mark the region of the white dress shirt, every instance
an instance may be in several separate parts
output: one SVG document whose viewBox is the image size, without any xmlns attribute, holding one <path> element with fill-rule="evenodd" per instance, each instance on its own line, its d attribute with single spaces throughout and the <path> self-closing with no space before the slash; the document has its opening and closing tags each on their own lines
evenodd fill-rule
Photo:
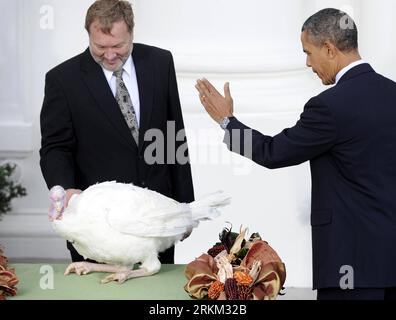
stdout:
<svg viewBox="0 0 396 320">
<path fill-rule="evenodd" d="M 361 64 L 367 63 L 363 60 L 359 60 L 357 61 L 356 61 L 343 68 L 344 69 L 340 70 L 336 76 L 336 83 L 334 84 L 337 84 L 343 75 L 345 75 L 348 71 L 357 66 Z"/>
<path fill-rule="evenodd" d="M 125 84 L 131 98 L 136 115 L 138 124 L 140 128 L 140 103 L 138 86 L 136 72 L 132 57 L 131 55 L 125 63 L 123 67 L 124 72 L 123 73 L 123 80 Z M 112 92 L 115 97 L 116 94 L 116 78 L 113 74 L 113 71 L 110 71 L 102 67 L 104 73 Z"/>
</svg>

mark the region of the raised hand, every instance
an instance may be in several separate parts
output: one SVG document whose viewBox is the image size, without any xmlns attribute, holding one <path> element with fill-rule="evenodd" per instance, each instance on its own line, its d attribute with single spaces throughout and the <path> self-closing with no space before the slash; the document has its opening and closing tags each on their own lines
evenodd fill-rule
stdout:
<svg viewBox="0 0 396 320">
<path fill-rule="evenodd" d="M 228 81 L 224 86 L 224 96 L 222 96 L 210 82 L 206 79 L 197 80 L 196 88 L 198 91 L 200 100 L 205 109 L 208 113 L 216 122 L 220 123 L 223 118 L 233 116 L 233 98 L 232 100 Z"/>
</svg>

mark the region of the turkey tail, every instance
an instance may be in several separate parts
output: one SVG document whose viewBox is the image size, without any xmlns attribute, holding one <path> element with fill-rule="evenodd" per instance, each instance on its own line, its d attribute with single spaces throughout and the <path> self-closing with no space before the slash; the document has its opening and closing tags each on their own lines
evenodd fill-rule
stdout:
<svg viewBox="0 0 396 320">
<path fill-rule="evenodd" d="M 231 197 L 227 195 L 222 191 L 219 191 L 214 193 L 206 195 L 200 199 L 189 204 L 190 210 L 191 208 L 192 216 L 193 220 L 197 222 L 201 220 L 207 220 L 216 218 L 221 214 L 217 209 L 228 205 L 231 201 Z"/>
</svg>

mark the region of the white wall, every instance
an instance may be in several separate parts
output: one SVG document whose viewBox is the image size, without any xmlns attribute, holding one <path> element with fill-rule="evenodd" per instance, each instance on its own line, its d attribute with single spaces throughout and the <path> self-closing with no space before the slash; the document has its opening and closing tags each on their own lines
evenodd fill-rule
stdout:
<svg viewBox="0 0 396 320">
<path fill-rule="evenodd" d="M 173 52 L 178 76 L 179 88 L 189 137 L 196 197 L 221 188 L 233 196 L 232 205 L 225 209 L 222 217 L 212 222 L 203 222 L 190 238 L 177 246 L 177 263 L 187 263 L 208 249 L 217 239 L 218 234 L 229 220 L 237 230 L 242 223 L 249 226 L 251 232 L 258 231 L 277 251 L 286 264 L 288 274 L 286 286 L 311 287 L 311 242 L 309 221 L 310 201 L 310 177 L 308 164 L 274 171 L 259 167 L 227 151 L 222 143 L 222 132 L 203 111 L 194 88 L 195 79 L 205 76 L 211 80 L 221 89 L 224 81 L 230 81 L 235 103 L 235 113 L 243 121 L 271 136 L 296 123 L 307 99 L 324 89 L 311 71 L 306 68 L 299 38 L 302 24 L 309 15 L 324 7 L 339 7 L 353 14 L 360 29 L 361 54 L 380 72 L 396 80 L 396 66 L 391 59 L 396 56 L 395 32 L 396 28 L 396 3 L 392 0 L 346 0 L 342 1 L 310 0 L 245 0 L 205 0 L 197 1 L 175 0 L 135 0 L 134 5 L 136 20 L 135 40 L 169 49 Z M 9 258 L 64 259 L 70 257 L 62 239 L 52 232 L 46 217 L 48 202 L 46 187 L 40 172 L 38 151 L 40 146 L 39 114 L 43 97 L 44 75 L 52 67 L 84 50 L 87 45 L 87 37 L 83 27 L 85 13 L 92 0 L 51 1 L 27 0 L 0 0 L 0 10 L 7 13 L 0 22 L 0 35 L 4 47 L 0 54 L 0 147 L 0 161 L 11 160 L 20 165 L 18 174 L 29 195 L 12 203 L 14 210 L 0 222 L 0 243 L 6 247 Z"/>
</svg>

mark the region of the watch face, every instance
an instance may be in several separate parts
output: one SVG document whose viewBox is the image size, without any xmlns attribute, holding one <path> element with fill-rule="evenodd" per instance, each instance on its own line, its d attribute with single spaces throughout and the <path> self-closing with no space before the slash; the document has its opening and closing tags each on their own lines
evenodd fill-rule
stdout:
<svg viewBox="0 0 396 320">
<path fill-rule="evenodd" d="M 226 129 L 228 124 L 229 124 L 230 121 L 228 117 L 225 117 L 221 122 L 220 126 L 224 129 Z"/>
</svg>

